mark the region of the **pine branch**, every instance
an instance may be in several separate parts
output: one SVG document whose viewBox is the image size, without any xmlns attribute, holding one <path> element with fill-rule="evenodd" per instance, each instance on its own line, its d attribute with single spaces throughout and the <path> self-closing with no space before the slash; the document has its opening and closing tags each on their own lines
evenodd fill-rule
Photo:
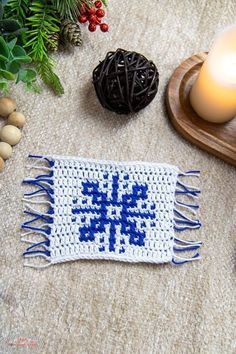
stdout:
<svg viewBox="0 0 236 354">
<path fill-rule="evenodd" d="M 55 7 L 60 15 L 61 18 L 64 19 L 70 19 L 73 21 L 77 21 L 78 17 L 80 14 L 80 9 L 83 4 L 88 5 L 86 6 L 91 7 L 92 5 L 92 1 L 90 0 L 52 0 L 52 2 Z"/>
<path fill-rule="evenodd" d="M 52 0 L 53 4 L 56 8 L 62 19 L 69 18 L 67 19 L 75 20 L 78 16 L 79 15 L 78 8 L 78 0 Z"/>
<path fill-rule="evenodd" d="M 42 79 L 46 85 L 52 88 L 54 92 L 58 95 L 62 95 L 64 92 L 64 90 L 59 78 L 54 72 L 54 65 L 53 61 L 49 59 L 50 60 L 45 60 L 36 64 L 37 70 Z"/>
<path fill-rule="evenodd" d="M 28 54 L 31 56 L 34 61 L 41 61 L 47 57 L 48 55 L 46 44 L 47 44 L 48 38 L 51 33 L 60 32 L 59 21 L 56 15 L 56 10 L 53 6 L 49 4 L 44 0 L 43 1 L 35 0 L 30 7 L 31 15 L 27 20 L 26 25 L 28 25 L 30 29 L 27 32 L 27 42 L 25 46 L 28 50 Z"/>
<path fill-rule="evenodd" d="M 54 72 L 54 66 L 53 62 L 49 57 L 48 52 L 47 45 L 50 41 L 50 37 L 51 33 L 58 33 L 60 30 L 58 16 L 57 12 L 54 6 L 45 0 L 33 0 L 31 6 L 30 5 L 31 16 L 27 18 L 26 24 L 30 29 L 26 32 L 27 41 L 25 47 L 29 55 L 35 63 L 38 72 L 44 82 L 55 91 L 55 93 L 61 95 L 64 91 L 62 85 L 59 78 Z"/>
</svg>

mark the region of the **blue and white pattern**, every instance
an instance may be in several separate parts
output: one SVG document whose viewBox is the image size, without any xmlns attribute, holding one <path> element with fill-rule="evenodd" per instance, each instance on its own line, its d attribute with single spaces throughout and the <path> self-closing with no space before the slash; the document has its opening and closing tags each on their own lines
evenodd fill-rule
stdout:
<svg viewBox="0 0 236 354">
<path fill-rule="evenodd" d="M 22 228 L 26 230 L 24 240 L 33 243 L 27 249 L 23 256 L 41 256 L 47 259 L 50 264 L 79 259 L 109 259 L 133 262 L 147 262 L 158 263 L 171 262 L 175 264 L 180 264 L 200 258 L 198 253 L 188 258 L 181 257 L 179 252 L 194 251 L 201 246 L 200 242 L 189 241 L 176 237 L 175 233 L 189 229 L 195 229 L 201 226 L 200 221 L 189 216 L 199 207 L 196 203 L 188 203 L 182 198 L 193 199 L 197 198 L 200 191 L 196 188 L 187 186 L 183 180 L 189 176 L 197 176 L 199 171 L 189 171 L 185 174 L 181 173 L 177 167 L 164 164 L 152 164 L 137 162 L 130 163 L 92 160 L 75 158 L 52 156 L 48 157 L 36 156 L 31 156 L 36 162 L 31 167 L 47 171 L 34 178 L 29 178 L 23 181 L 33 186 L 37 189 L 24 195 L 26 206 L 25 213 L 32 218 L 22 224 Z M 33 209 L 32 204 L 48 203 L 48 211 L 43 213 Z M 33 233 L 39 234 L 44 238 L 39 242 L 30 241 L 27 236 Z"/>
<path fill-rule="evenodd" d="M 108 182 L 89 182 L 91 181 L 82 182 L 82 195 L 89 198 L 81 198 L 81 204 L 77 196 L 73 201 L 75 206 L 72 210 L 72 214 L 83 216 L 79 219 L 80 225 L 78 233 L 80 242 L 93 242 L 98 238 L 100 243 L 99 250 L 101 252 L 107 251 L 115 253 L 117 248 L 120 253 L 125 253 L 125 245 L 145 246 L 145 241 L 147 224 L 155 226 L 155 222 L 156 214 L 152 211 L 147 210 L 145 202 L 148 202 L 148 188 L 147 184 L 140 184 L 136 183 L 131 186 L 132 191 L 128 192 L 124 189 L 128 187 L 129 176 L 125 174 L 124 179 L 126 182 L 121 194 L 120 191 L 119 174 L 111 175 L 111 193 L 109 194 Z M 108 241 L 107 248 L 105 241 L 106 227 L 108 231 Z M 108 173 L 103 174 L 104 181 L 108 181 Z M 88 203 L 89 199 L 91 207 L 83 206 Z M 72 218 L 73 222 L 78 223 L 77 218 Z M 89 219 L 89 223 L 84 225 L 86 218 Z M 153 202 L 151 209 L 155 210 L 155 205 Z M 154 222 L 150 223 L 152 219 Z"/>
</svg>

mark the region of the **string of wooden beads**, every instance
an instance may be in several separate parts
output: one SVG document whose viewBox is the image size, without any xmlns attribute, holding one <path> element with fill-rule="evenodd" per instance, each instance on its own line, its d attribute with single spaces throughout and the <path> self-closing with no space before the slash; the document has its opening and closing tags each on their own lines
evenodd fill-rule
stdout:
<svg viewBox="0 0 236 354">
<path fill-rule="evenodd" d="M 0 131 L 0 173 L 4 170 L 5 165 L 4 161 L 10 158 L 13 150 L 11 146 L 18 144 L 21 138 L 21 131 L 20 129 L 24 127 L 25 121 L 25 116 L 21 113 L 16 111 L 16 104 L 15 100 L 9 97 L 2 97 L 0 100 L 0 116 L 5 119 L 6 119 L 6 123 Z"/>
</svg>

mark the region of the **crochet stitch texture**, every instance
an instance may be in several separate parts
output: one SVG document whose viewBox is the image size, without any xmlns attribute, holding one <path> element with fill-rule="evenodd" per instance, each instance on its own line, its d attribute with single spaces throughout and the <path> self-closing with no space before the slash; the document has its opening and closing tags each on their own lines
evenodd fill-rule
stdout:
<svg viewBox="0 0 236 354">
<path fill-rule="evenodd" d="M 201 246 L 201 242 L 188 241 L 176 237 L 175 233 L 189 229 L 200 228 L 200 221 L 189 216 L 199 207 L 196 203 L 187 204 L 186 199 L 196 199 L 200 191 L 196 188 L 187 186 L 181 179 L 190 176 L 197 176 L 200 171 L 190 171 L 182 174 L 177 167 L 166 164 L 155 164 L 139 162 L 118 162 L 56 156 L 29 156 L 37 161 L 30 167 L 47 171 L 33 178 L 28 178 L 23 181 L 35 187 L 33 191 L 24 195 L 26 208 L 25 212 L 31 219 L 23 223 L 22 228 L 26 230 L 24 237 L 34 233 L 41 235 L 44 239 L 39 242 L 31 241 L 27 238 L 22 240 L 32 243 L 24 253 L 24 257 L 42 256 L 51 264 L 80 259 L 108 259 L 121 261 L 161 263 L 171 262 L 175 264 L 180 264 L 200 258 L 198 252 L 188 259 L 178 255 L 182 252 L 196 250 Z M 47 213 L 32 208 L 32 204 L 41 204 L 46 202 L 48 206 Z M 185 201 L 180 201 L 181 196 L 185 197 Z"/>
</svg>

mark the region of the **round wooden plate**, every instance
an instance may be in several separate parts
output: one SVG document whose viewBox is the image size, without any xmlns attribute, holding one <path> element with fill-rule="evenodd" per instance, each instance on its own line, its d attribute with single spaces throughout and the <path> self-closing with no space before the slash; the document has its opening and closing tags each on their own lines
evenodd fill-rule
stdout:
<svg viewBox="0 0 236 354">
<path fill-rule="evenodd" d="M 189 94 L 191 88 L 208 53 L 200 53 L 189 58 L 176 68 L 169 82 L 167 90 L 167 106 L 169 115 L 172 123 L 177 131 L 185 138 L 194 144 L 223 160 L 235 166 L 236 166 L 236 118 L 226 123 L 221 124 L 211 123 L 204 120 L 197 115 L 190 105 Z"/>
</svg>

